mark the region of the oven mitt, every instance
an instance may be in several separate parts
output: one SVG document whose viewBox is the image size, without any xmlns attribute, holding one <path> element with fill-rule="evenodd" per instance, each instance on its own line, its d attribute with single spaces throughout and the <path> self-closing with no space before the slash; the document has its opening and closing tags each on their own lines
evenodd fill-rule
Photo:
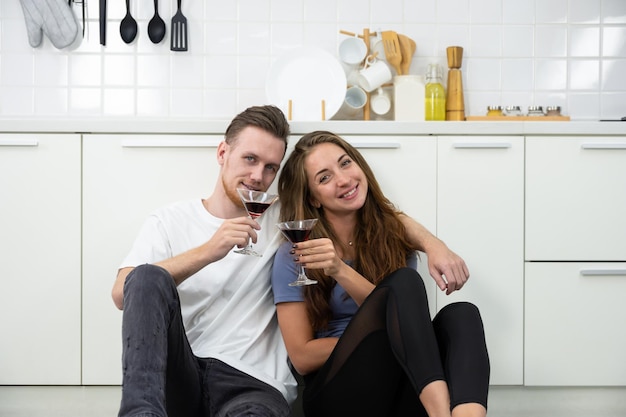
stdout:
<svg viewBox="0 0 626 417">
<path fill-rule="evenodd" d="M 49 38 L 54 46 L 59 49 L 69 46 L 76 40 L 79 32 L 79 24 L 73 11 L 66 0 L 20 0 L 24 14 L 29 41 L 30 45 L 34 48 L 40 46 L 44 34 Z"/>
</svg>

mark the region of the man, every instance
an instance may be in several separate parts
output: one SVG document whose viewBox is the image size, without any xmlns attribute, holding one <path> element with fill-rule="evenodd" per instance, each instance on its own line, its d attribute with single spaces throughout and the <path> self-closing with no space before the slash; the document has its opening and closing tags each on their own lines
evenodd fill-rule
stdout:
<svg viewBox="0 0 626 417">
<path fill-rule="evenodd" d="M 257 222 L 248 217 L 236 189 L 267 190 L 275 178 L 286 151 L 289 127 L 283 113 L 275 106 L 255 106 L 247 109 L 233 118 L 217 151 L 217 161 L 221 168 L 213 193 L 208 198 L 176 203 L 156 211 L 147 219 L 130 252 L 120 267 L 112 292 L 113 299 L 117 307 L 124 310 L 122 330 L 123 348 L 123 388 L 119 417 L 164 416 L 289 416 L 289 405 L 296 397 L 296 383 L 289 366 L 285 347 L 277 324 L 270 280 L 273 257 L 282 239 L 277 228 L 278 204 L 273 204 Z M 418 249 L 426 251 L 433 275 L 441 288 L 459 289 L 467 279 L 468 273 L 462 260 L 420 225 L 412 221 L 407 225 Z M 245 246 L 251 238 L 262 257 L 237 254 L 231 249 Z"/>
</svg>

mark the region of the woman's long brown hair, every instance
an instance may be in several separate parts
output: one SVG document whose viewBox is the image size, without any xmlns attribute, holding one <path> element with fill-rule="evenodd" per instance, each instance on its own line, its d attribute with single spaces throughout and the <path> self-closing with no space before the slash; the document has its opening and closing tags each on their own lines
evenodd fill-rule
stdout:
<svg viewBox="0 0 626 417">
<path fill-rule="evenodd" d="M 318 144 L 329 143 L 339 146 L 363 171 L 368 183 L 368 193 L 364 206 L 359 210 L 357 225 L 354 235 L 354 248 L 356 253 L 353 268 L 371 282 L 377 284 L 385 277 L 397 269 L 406 265 L 407 256 L 415 250 L 407 240 L 405 227 L 399 218 L 400 211 L 384 195 L 371 169 L 359 151 L 342 138 L 328 131 L 315 131 L 305 135 L 296 143 L 295 148 L 285 163 L 278 184 L 278 193 L 281 204 L 280 217 L 281 221 L 315 218 L 319 219 L 311 233 L 310 238 L 329 237 L 335 245 L 347 250 L 346 242 L 340 242 L 325 216 L 323 207 L 317 208 L 311 204 L 311 195 L 305 165 L 306 158 Z M 330 305 L 330 296 L 335 283 L 334 279 L 325 275 L 322 270 L 307 270 L 307 275 L 317 280 L 318 284 L 305 287 L 305 301 L 309 318 L 314 330 L 326 329 L 332 316 Z"/>
</svg>

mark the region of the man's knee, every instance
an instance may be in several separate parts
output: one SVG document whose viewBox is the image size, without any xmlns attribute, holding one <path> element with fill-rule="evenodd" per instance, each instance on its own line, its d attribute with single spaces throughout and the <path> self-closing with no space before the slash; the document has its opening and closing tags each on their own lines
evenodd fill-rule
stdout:
<svg viewBox="0 0 626 417">
<path fill-rule="evenodd" d="M 253 395 L 247 396 L 243 395 L 233 399 L 223 407 L 221 411 L 218 415 L 220 417 L 289 417 L 290 413 L 289 404 L 281 397 L 265 396 Z"/>
<path fill-rule="evenodd" d="M 150 297 L 151 295 L 164 294 L 172 295 L 177 291 L 172 277 L 166 270 L 158 266 L 150 264 L 144 264 L 134 268 L 127 277 L 124 284 L 124 296 L 127 297 L 130 292 L 134 294 L 142 294 L 142 297 Z"/>
</svg>

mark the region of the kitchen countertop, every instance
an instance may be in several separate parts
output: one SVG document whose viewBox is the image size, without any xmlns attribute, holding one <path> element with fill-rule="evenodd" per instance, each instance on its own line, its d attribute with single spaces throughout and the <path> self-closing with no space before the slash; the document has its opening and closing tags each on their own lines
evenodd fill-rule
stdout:
<svg viewBox="0 0 626 417">
<path fill-rule="evenodd" d="M 499 122 L 495 121 L 429 122 L 365 121 L 347 121 L 291 122 L 292 134 L 302 134 L 315 130 L 328 130 L 338 134 L 371 135 L 405 135 L 409 136 L 422 135 L 569 135 L 626 135 L 626 122 L 574 121 L 560 121 L 556 122 L 546 121 L 511 121 Z M 223 134 L 230 120 L 172 119 L 121 118 L 71 119 L 0 119 L 0 133 L 104 133 L 185 134 Z"/>
</svg>

